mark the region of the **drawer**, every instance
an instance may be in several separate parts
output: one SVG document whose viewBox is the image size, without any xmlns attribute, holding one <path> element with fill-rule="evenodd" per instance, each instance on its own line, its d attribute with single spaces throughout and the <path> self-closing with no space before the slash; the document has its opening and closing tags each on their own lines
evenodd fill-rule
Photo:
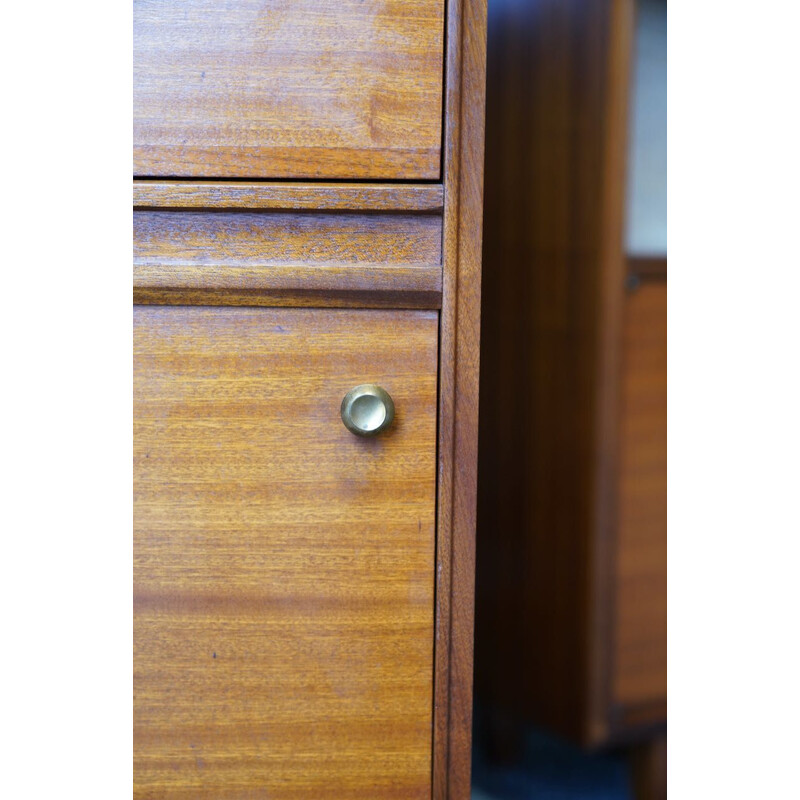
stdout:
<svg viewBox="0 0 800 800">
<path fill-rule="evenodd" d="M 166 303 L 191 301 L 260 304 L 335 305 L 360 304 L 437 308 L 440 302 L 442 283 L 442 214 L 333 211 L 230 209 L 169 209 L 149 208 L 133 212 L 134 290 L 138 301 Z"/>
<path fill-rule="evenodd" d="M 232 797 L 427 798 L 431 796 L 438 313 L 429 311 L 134 306 L 134 797 L 183 799 Z M 367 382 L 381 384 L 395 400 L 394 425 L 374 438 L 350 434 L 340 420 L 340 402 L 350 387 Z"/>
<path fill-rule="evenodd" d="M 188 0 L 134 0 L 134 174 L 138 176 L 419 179 L 439 179 L 442 127 L 444 0 Z"/>
</svg>

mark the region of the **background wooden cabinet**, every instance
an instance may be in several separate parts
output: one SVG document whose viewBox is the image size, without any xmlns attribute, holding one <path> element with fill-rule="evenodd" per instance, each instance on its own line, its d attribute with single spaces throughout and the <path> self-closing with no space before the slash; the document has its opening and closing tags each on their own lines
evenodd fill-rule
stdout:
<svg viewBox="0 0 800 800">
<path fill-rule="evenodd" d="M 591 746 L 620 744 L 660 737 L 666 728 L 666 252 L 631 251 L 626 219 L 630 190 L 628 150 L 636 13 L 633 0 L 611 2 L 543 0 L 527 3 L 496 1 L 489 28 L 481 398 L 476 647 L 476 696 L 485 708 L 498 744 L 517 724 L 528 722 Z M 654 125 L 664 139 L 665 118 Z M 666 3 L 654 4 L 663 16 L 665 29 Z"/>
</svg>

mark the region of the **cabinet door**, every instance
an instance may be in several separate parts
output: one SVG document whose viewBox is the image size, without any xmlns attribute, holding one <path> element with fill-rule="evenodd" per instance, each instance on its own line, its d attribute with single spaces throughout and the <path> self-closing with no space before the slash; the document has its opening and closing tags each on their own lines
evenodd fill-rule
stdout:
<svg viewBox="0 0 800 800">
<path fill-rule="evenodd" d="M 134 797 L 138 798 L 430 798 L 434 581 L 437 316 L 435 312 L 137 306 L 134 315 Z M 393 426 L 372 439 L 350 434 L 340 419 L 340 401 L 353 385 L 378 383 L 392 395 L 396 411 Z"/>
<path fill-rule="evenodd" d="M 134 0 L 134 175 L 148 176 L 438 179 L 439 175 L 442 127 L 444 0 L 160 0 Z"/>
</svg>

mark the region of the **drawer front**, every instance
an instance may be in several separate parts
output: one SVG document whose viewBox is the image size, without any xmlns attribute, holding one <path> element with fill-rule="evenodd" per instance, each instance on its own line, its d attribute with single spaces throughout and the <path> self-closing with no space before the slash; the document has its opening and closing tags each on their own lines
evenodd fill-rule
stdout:
<svg viewBox="0 0 800 800">
<path fill-rule="evenodd" d="M 185 302 L 189 291 L 191 302 L 239 302 L 263 305 L 380 304 L 395 308 L 414 304 L 430 308 L 439 306 L 442 284 L 442 217 L 438 214 L 380 213 L 342 211 L 210 209 L 140 209 L 133 215 L 134 287 L 136 298 L 143 302 Z"/>
<path fill-rule="evenodd" d="M 439 178 L 443 82 L 444 0 L 191 0 L 134 0 L 134 175 L 147 176 L 353 178 L 435 179 Z"/>
<path fill-rule="evenodd" d="M 434 593 L 437 313 L 426 311 L 394 311 L 136 306 L 134 313 L 134 796 L 138 798 L 430 798 L 431 788 L 432 665 Z M 356 437 L 341 424 L 339 403 L 351 387 L 368 382 L 380 384 L 393 396 L 396 412 L 393 426 L 375 438 Z"/>
</svg>

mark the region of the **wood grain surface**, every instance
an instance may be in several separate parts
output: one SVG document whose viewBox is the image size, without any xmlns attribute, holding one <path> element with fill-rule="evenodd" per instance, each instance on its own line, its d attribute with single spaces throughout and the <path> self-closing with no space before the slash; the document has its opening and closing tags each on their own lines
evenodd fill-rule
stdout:
<svg viewBox="0 0 800 800">
<path fill-rule="evenodd" d="M 607 3 L 602 0 L 539 0 L 529 3 L 495 0 L 490 18 L 487 81 L 486 178 L 484 222 L 476 610 L 475 693 L 493 727 L 486 731 L 490 746 L 502 746 L 506 730 L 527 721 L 577 739 L 587 739 L 589 687 L 589 541 L 594 532 L 592 510 L 596 367 L 593 343 L 597 337 L 602 239 L 603 142 L 608 31 Z"/>
<path fill-rule="evenodd" d="M 623 316 L 622 381 L 621 385 L 618 526 L 615 570 L 616 574 L 614 672 L 613 693 L 615 702 L 626 707 L 666 705 L 667 694 L 667 281 L 645 282 L 626 297 Z"/>
<path fill-rule="evenodd" d="M 442 216 L 427 214 L 285 211 L 257 211 L 163 210 L 135 210 L 134 215 L 134 288 L 137 301 L 185 301 L 184 290 L 193 292 L 195 298 L 205 292 L 208 302 L 225 302 L 228 296 L 258 298 L 260 303 L 304 304 L 308 305 L 337 304 L 360 296 L 362 303 L 376 302 L 437 308 L 441 298 Z"/>
<path fill-rule="evenodd" d="M 342 289 L 340 284 L 331 288 L 311 289 L 306 285 L 296 289 L 283 286 L 273 289 L 202 288 L 198 289 L 148 288 L 135 288 L 133 292 L 133 303 L 149 305 L 196 306 L 315 308 L 322 310 L 327 308 L 378 309 L 438 309 L 441 305 L 441 291 L 427 288 L 413 288 L 420 276 L 419 271 L 410 276 L 414 281 L 406 281 L 404 275 L 395 271 L 387 272 L 379 270 L 362 276 L 367 288 Z M 297 283 L 298 273 L 285 273 L 288 283 Z M 434 282 L 425 280 L 427 286 Z"/>
<path fill-rule="evenodd" d="M 133 185 L 133 207 L 224 208 L 313 210 L 400 211 L 441 212 L 443 207 L 443 188 L 441 184 L 413 184 L 311 183 L 226 181 L 174 181 L 134 180 Z"/>
<path fill-rule="evenodd" d="M 538 0 L 528 3 L 494 0 L 489 25 L 489 44 L 481 368 L 475 693 L 487 712 L 487 737 L 500 747 L 519 723 L 531 722 L 583 743 L 597 744 L 638 733 L 643 720 L 618 707 L 613 696 L 617 500 L 622 324 L 625 277 L 623 242 L 627 100 L 633 30 L 633 0 Z"/>
<path fill-rule="evenodd" d="M 139 798 L 430 798 L 431 780 L 437 345 L 438 314 L 431 312 L 137 307 L 134 312 L 134 797 Z M 382 384 L 394 398 L 397 417 L 392 429 L 376 439 L 361 439 L 346 431 L 339 417 L 340 398 L 354 385 L 368 381 Z"/>
<path fill-rule="evenodd" d="M 481 299 L 481 245 L 483 205 L 487 0 L 447 0 L 448 29 L 444 181 L 445 194 L 444 261 L 440 356 L 438 524 L 437 528 L 436 661 L 434 727 L 434 796 L 435 800 L 465 800 L 470 797 L 471 753 L 476 500 L 478 471 L 478 377 L 480 357 Z"/>
<path fill-rule="evenodd" d="M 444 1 L 436 0 L 290 0 L 134 0 L 134 174 L 142 176 L 288 178 L 439 179 L 442 129 Z"/>
<path fill-rule="evenodd" d="M 589 570 L 586 606 L 583 611 L 586 620 L 588 693 L 584 737 L 596 744 L 640 734 L 641 722 L 631 719 L 626 720 L 613 701 L 615 618 L 614 600 L 616 575 L 614 567 L 618 529 L 618 480 L 623 312 L 626 272 L 624 247 L 629 122 L 635 23 L 635 0 L 613 0 L 605 6 L 598 5 L 608 31 L 604 51 L 602 127 L 604 132 L 603 143 L 601 207 L 597 214 L 601 245 L 596 265 L 598 286 L 596 327 L 588 346 L 593 348 L 595 363 L 592 388 L 594 393 L 593 446 L 590 462 L 592 513 L 587 552 Z M 657 721 L 665 721 L 665 713 Z"/>
</svg>

